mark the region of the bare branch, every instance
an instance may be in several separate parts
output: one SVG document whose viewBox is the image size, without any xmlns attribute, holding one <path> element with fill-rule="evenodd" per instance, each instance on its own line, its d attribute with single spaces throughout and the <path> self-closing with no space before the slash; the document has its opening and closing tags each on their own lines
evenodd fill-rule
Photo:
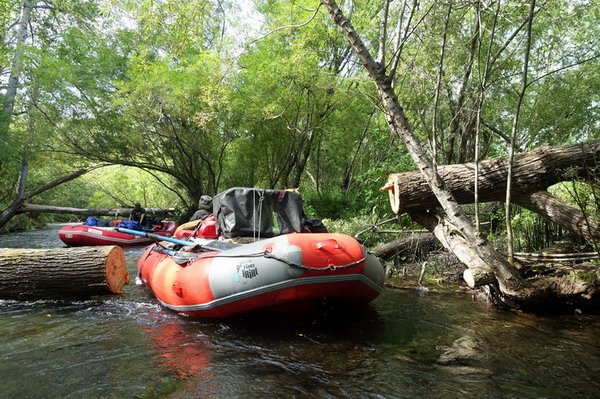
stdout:
<svg viewBox="0 0 600 399">
<path fill-rule="evenodd" d="M 555 69 L 543 74 L 536 78 L 531 80 L 527 83 L 527 87 L 541 80 L 550 75 L 570 68 L 581 65 L 588 62 L 592 61 L 598 58 L 600 58 L 600 54 L 595 54 L 594 56 L 581 60 L 579 60 L 570 64 Z"/>
<path fill-rule="evenodd" d="M 103 167 L 108 165 L 103 164 L 81 169 L 80 169 L 67 175 L 58 178 L 35 189 L 29 192 L 24 195 L 23 200 L 31 199 L 33 197 L 41 193 L 49 190 L 55 187 L 77 178 L 93 170 Z"/>
<path fill-rule="evenodd" d="M 317 16 L 321 6 L 321 4 L 319 4 L 319 6 L 314 11 L 313 15 L 306 21 L 302 23 L 283 26 L 277 28 L 267 33 L 261 37 L 257 39 L 251 41 L 247 44 L 249 45 L 264 39 L 272 34 L 273 34 L 282 30 L 288 29 L 299 28 L 303 27 L 309 24 Z"/>
</svg>

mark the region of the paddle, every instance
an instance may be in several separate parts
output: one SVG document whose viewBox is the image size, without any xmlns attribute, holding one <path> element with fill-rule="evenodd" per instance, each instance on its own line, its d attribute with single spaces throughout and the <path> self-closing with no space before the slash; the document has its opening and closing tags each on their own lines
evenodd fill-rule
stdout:
<svg viewBox="0 0 600 399">
<path fill-rule="evenodd" d="M 119 232 L 145 237 L 151 238 L 156 240 L 165 241 L 185 246 L 194 246 L 199 244 L 189 241 L 181 240 L 174 238 L 146 232 L 124 228 L 118 227 L 114 229 Z"/>
<path fill-rule="evenodd" d="M 182 240 L 171 237 L 164 236 L 141 231 L 117 227 L 115 230 L 120 232 L 154 239 L 158 241 L 165 241 L 184 246 L 189 246 L 193 247 L 197 246 L 204 249 L 211 250 L 216 250 L 220 251 L 225 249 L 229 249 L 237 245 L 226 243 L 221 243 L 216 240 L 211 240 L 217 242 L 212 242 L 209 244 L 201 244 L 197 242 Z"/>
</svg>

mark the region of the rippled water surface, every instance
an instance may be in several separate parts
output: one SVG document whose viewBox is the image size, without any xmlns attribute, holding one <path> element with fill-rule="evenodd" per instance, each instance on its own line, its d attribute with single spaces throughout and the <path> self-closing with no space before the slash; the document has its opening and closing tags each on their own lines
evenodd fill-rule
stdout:
<svg viewBox="0 0 600 399">
<path fill-rule="evenodd" d="M 300 317 L 282 317 L 248 316 L 232 320 L 200 320 L 179 316 L 160 307 L 145 288 L 130 284 L 123 295 L 99 297 L 84 301 L 42 301 L 24 302 L 0 300 L 0 398 L 191 398 L 539 398 L 600 398 L 600 317 L 584 315 L 541 317 L 500 312 L 473 302 L 462 293 L 385 290 L 371 305 L 361 308 L 327 309 Z M 56 234 L 56 226 L 44 230 L 0 236 L 0 247 L 49 248 L 62 246 Z M 143 248 L 125 249 L 130 273 L 135 277 L 135 264 Z"/>
</svg>

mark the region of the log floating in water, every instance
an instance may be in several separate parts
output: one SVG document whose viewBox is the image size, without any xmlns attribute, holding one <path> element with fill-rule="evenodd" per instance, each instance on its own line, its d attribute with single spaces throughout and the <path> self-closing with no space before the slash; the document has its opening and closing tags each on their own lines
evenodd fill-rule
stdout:
<svg viewBox="0 0 600 399">
<path fill-rule="evenodd" d="M 123 293 L 122 289 L 130 280 L 123 250 L 117 246 L 97 246 L 89 247 L 46 249 L 30 249 L 26 248 L 14 249 L 0 249 L 0 298 L 11 299 L 78 297 L 88 297 L 94 295 Z"/>
</svg>

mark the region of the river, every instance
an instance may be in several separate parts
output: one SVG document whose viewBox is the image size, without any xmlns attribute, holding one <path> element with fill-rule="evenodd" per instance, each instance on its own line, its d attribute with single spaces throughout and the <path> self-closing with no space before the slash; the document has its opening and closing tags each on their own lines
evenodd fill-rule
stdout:
<svg viewBox="0 0 600 399">
<path fill-rule="evenodd" d="M 465 293 L 439 289 L 426 291 L 385 289 L 381 296 L 364 308 L 328 309 L 298 318 L 248 316 L 231 320 L 199 320 L 177 315 L 159 306 L 148 290 L 131 282 L 123 295 L 99 297 L 83 301 L 18 301 L 0 300 L 0 398 L 383 398 L 600 398 L 600 316 L 574 315 L 543 317 L 499 311 L 471 300 Z M 46 229 L 0 236 L 0 247 L 61 248 L 56 225 Z M 130 274 L 134 277 L 136 262 L 144 248 L 125 249 Z"/>
</svg>

